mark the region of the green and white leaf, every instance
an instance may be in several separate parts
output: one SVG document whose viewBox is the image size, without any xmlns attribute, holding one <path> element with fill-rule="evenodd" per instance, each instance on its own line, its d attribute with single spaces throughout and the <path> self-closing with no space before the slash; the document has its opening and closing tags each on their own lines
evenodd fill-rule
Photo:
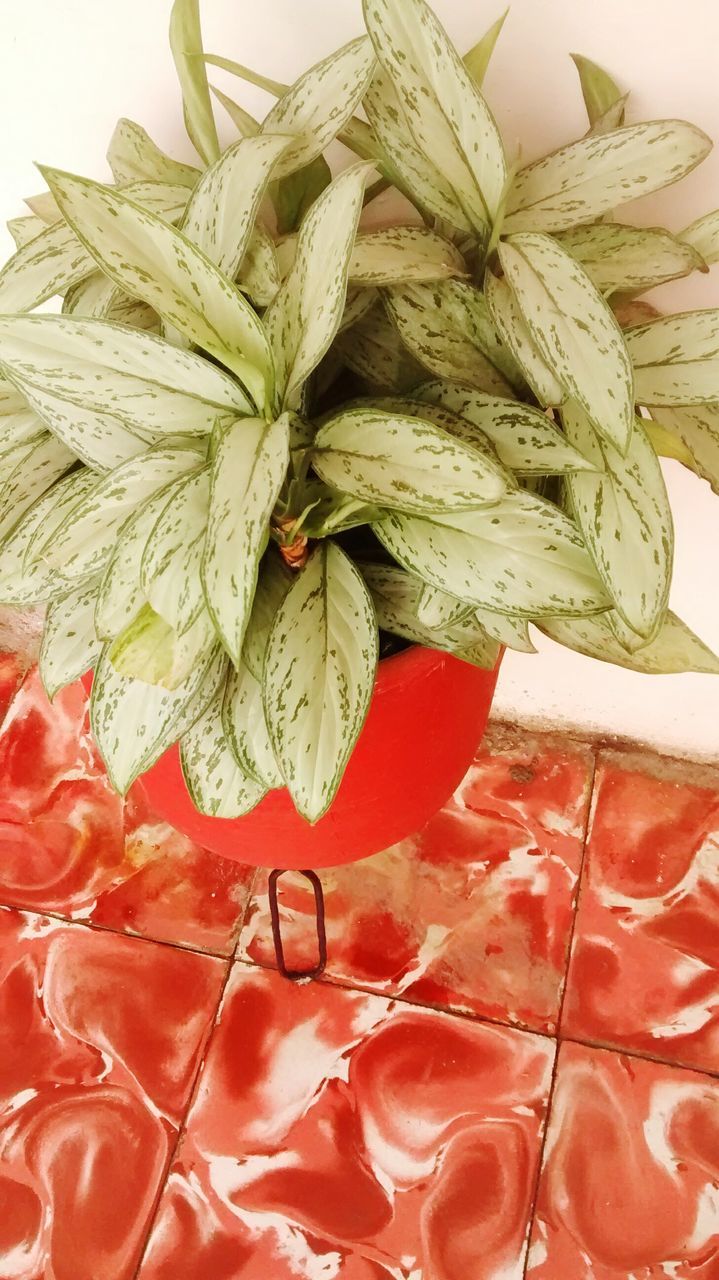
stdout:
<svg viewBox="0 0 719 1280">
<path fill-rule="evenodd" d="M 504 493 L 506 486 L 502 473 L 486 456 L 428 421 L 367 408 L 345 410 L 325 424 L 316 435 L 312 454 L 314 469 L 326 483 L 367 502 L 417 513 L 467 509 L 495 501 Z"/>
<path fill-rule="evenodd" d="M 286 568 L 278 555 L 270 548 L 261 562 L 250 618 L 245 634 L 242 655 L 243 661 L 256 680 L 262 680 L 269 635 L 280 607 L 294 579 L 292 572 Z"/>
<path fill-rule="evenodd" d="M 45 433 L 8 451 L 0 457 L 0 541 L 6 537 L 17 523 L 41 496 L 76 463 L 76 458 L 62 443 L 49 433 Z"/>
<path fill-rule="evenodd" d="M 73 317 L 42 315 L 38 316 L 0 317 L 0 361 L 25 391 L 32 387 L 85 409 L 116 416 L 129 430 L 157 434 L 210 434 L 218 417 L 228 419 L 251 411 L 251 404 L 239 386 L 227 375 L 199 355 L 178 349 L 156 336 L 100 321 Z"/>
<path fill-rule="evenodd" d="M 359 165 L 348 169 L 332 182 L 313 205 L 300 230 L 294 263 L 277 296 L 265 315 L 264 322 L 274 355 L 278 389 L 284 408 L 298 408 L 298 400 L 303 384 L 327 351 L 338 329 L 345 303 L 349 262 L 361 209 L 367 166 Z"/>
<path fill-rule="evenodd" d="M 297 140 L 284 154 L 277 167 L 276 176 L 281 177 L 293 173 L 317 158 L 343 129 L 362 99 L 374 68 L 374 55 L 369 40 L 363 36 L 353 40 L 310 69 L 278 99 L 262 123 L 262 134 L 291 135 Z"/>
<path fill-rule="evenodd" d="M 627 330 L 625 339 L 634 367 L 637 399 L 639 403 L 654 406 L 696 405 L 719 402 L 719 307 L 660 318 Z"/>
<path fill-rule="evenodd" d="M 178 688 L 196 668 L 204 663 L 216 644 L 215 633 L 208 613 L 205 609 L 181 637 L 147 602 L 140 609 L 138 613 L 123 629 L 110 646 L 109 657 L 112 664 L 120 674 L 171 690 Z"/>
<path fill-rule="evenodd" d="M 450 410 L 472 429 L 461 437 L 470 443 L 476 436 L 476 429 L 491 441 L 502 464 L 518 475 L 549 475 L 593 470 L 593 463 L 574 446 L 546 414 L 518 402 L 485 395 L 466 386 L 446 381 L 436 381 L 422 385 L 416 392 L 417 399 Z"/>
<path fill-rule="evenodd" d="M 498 214 L 507 179 L 506 160 L 497 126 L 479 90 L 426 0 L 364 0 L 365 23 L 381 65 L 393 82 L 409 129 L 420 149 L 440 169 L 472 227 L 484 238 Z"/>
<path fill-rule="evenodd" d="M 378 301 L 379 296 L 377 290 L 372 288 L 354 287 L 350 285 L 348 289 L 345 305 L 338 333 L 356 324 L 375 306 L 380 310 L 384 311 L 383 306 Z M 399 340 L 396 330 L 392 325 L 398 347 L 404 349 L 403 345 Z"/>
<path fill-rule="evenodd" d="M 96 481 L 95 475 L 82 469 L 59 481 L 33 505 L 2 544 L 0 555 L 0 602 L 7 605 L 25 605 L 48 601 L 66 593 L 72 584 L 44 562 L 32 560 L 33 549 L 63 520 L 65 514 Z"/>
<path fill-rule="evenodd" d="M 202 579 L 208 608 L 223 644 L 235 664 L 239 663 L 244 635 L 249 621 L 261 557 L 266 549 L 270 517 L 286 474 L 289 461 L 289 422 L 286 414 L 270 425 L 260 419 L 239 420 L 226 429 L 220 437 L 211 472 L 211 491 L 207 532 L 202 562 Z"/>
<path fill-rule="evenodd" d="M 204 469 L 172 485 L 166 496 L 167 501 L 149 536 L 142 556 L 141 575 L 142 590 L 153 608 L 181 636 L 193 625 L 205 607 L 201 570 L 209 512 L 210 492 L 210 470 Z"/>
<path fill-rule="evenodd" d="M 357 237 L 349 265 L 349 278 L 352 283 L 367 286 L 388 285 L 398 283 L 443 280 L 468 274 L 464 259 L 454 244 L 427 227 L 396 226 L 362 233 Z"/>
<path fill-rule="evenodd" d="M 207 165 L 213 163 L 221 153 L 213 113 L 204 59 L 199 8 L 199 0 L 174 0 L 170 20 L 170 44 L 182 91 L 185 123 L 188 134 L 198 153 Z"/>
<path fill-rule="evenodd" d="M 224 681 L 227 661 L 218 648 L 204 665 L 198 665 L 181 686 L 171 691 L 120 675 L 109 660 L 109 650 L 106 646 L 96 667 L 90 706 L 90 718 L 93 735 L 106 765 L 111 783 L 118 792 L 125 794 L 137 777 L 146 770 L 175 742 L 186 732 L 207 707 Z"/>
<path fill-rule="evenodd" d="M 491 669 L 498 660 L 499 647 L 476 620 L 460 621 L 443 628 L 428 627 L 420 618 L 420 607 L 424 589 L 421 580 L 395 566 L 363 564 L 361 570 L 371 594 L 379 626 L 384 630 L 426 647 L 451 653 L 474 665 Z"/>
<path fill-rule="evenodd" d="M 243 771 L 266 788 L 278 788 L 284 786 L 284 780 L 275 759 L 264 712 L 261 682 L 254 676 L 242 660 L 237 669 L 230 669 L 222 709 L 224 731 L 237 761 Z"/>
<path fill-rule="evenodd" d="M 169 491 L 163 488 L 140 507 L 125 524 L 119 534 L 101 580 L 98 594 L 95 620 L 98 633 L 104 641 L 112 640 L 122 631 L 128 620 L 136 615 L 146 601 L 141 579 L 142 560 L 148 539 L 167 504 Z"/>
<path fill-rule="evenodd" d="M 623 453 L 628 447 L 634 421 L 634 387 L 632 367 L 622 333 L 612 312 L 581 266 L 549 236 L 525 233 L 514 237 L 498 246 L 500 260 L 532 339 L 545 362 L 550 365 L 566 392 L 578 401 L 596 428 Z"/>
<path fill-rule="evenodd" d="M 409 284 L 392 287 L 386 291 L 387 306 L 403 340 L 417 360 L 429 371 L 440 377 L 456 379 L 487 393 L 511 397 L 514 366 L 501 344 L 484 297 L 469 283 L 453 280 L 429 284 Z"/>
<path fill-rule="evenodd" d="M 711 265 L 719 261 L 719 210 L 715 210 L 696 220 L 681 233 L 679 239 L 700 255 L 706 265 Z"/>
<path fill-rule="evenodd" d="M 529 622 L 525 619 L 502 614 L 483 609 L 476 609 L 475 614 L 476 619 L 485 629 L 489 635 L 504 647 L 517 651 L 527 653 L 537 653 L 536 649 L 531 640 L 529 632 Z"/>
<path fill-rule="evenodd" d="M 691 172 L 710 153 L 711 141 L 699 128 L 680 120 L 659 120 L 628 126 L 606 133 L 587 136 L 520 170 L 509 193 L 503 231 L 507 235 L 528 231 L 554 232 L 596 220 L 620 205 L 663 188 Z"/>
<path fill-rule="evenodd" d="M 623 122 L 624 95 L 611 76 L 605 70 L 583 55 L 571 54 L 577 70 L 590 125 L 594 129 L 600 124 L 607 113 L 619 103 L 621 103 L 620 116 L 615 127 L 619 127 Z"/>
<path fill-rule="evenodd" d="M 225 109 L 240 135 L 244 137 L 256 136 L 260 130 L 260 124 L 253 116 L 216 86 L 210 85 L 210 90 Z"/>
<path fill-rule="evenodd" d="M 21 445 L 28 444 L 45 433 L 46 424 L 30 406 L 27 400 L 11 383 L 0 380 L 0 458 Z"/>
<path fill-rule="evenodd" d="M 642 291 L 687 275 L 696 270 L 706 270 L 706 265 L 698 253 L 668 232 L 660 228 L 647 229 L 612 223 L 573 228 L 558 235 L 559 242 L 570 255 L 580 262 L 598 289 L 603 293 L 618 291 Z"/>
<path fill-rule="evenodd" d="M 544 633 L 557 642 L 582 654 L 632 670 L 649 674 L 672 674 L 686 672 L 700 672 L 719 675 L 719 659 L 673 612 L 669 612 L 658 634 L 651 642 L 634 653 L 627 652 L 614 635 L 606 614 L 578 619 L 546 618 L 537 624 Z"/>
<path fill-rule="evenodd" d="M 664 429 L 669 432 L 676 442 L 687 450 L 698 474 L 708 481 L 714 491 L 719 494 L 719 404 L 704 404 L 679 407 L 652 407 L 652 418 Z"/>
<path fill-rule="evenodd" d="M 670 505 L 659 462 L 640 420 L 636 422 L 627 454 L 623 457 L 610 443 L 599 435 L 575 403 L 568 400 L 561 414 L 569 440 L 596 465 L 596 472 L 571 475 L 567 482 L 575 516 L 603 582 L 617 609 L 630 628 L 647 638 L 654 633 L 666 607 L 670 586 L 673 555 L 673 529 Z"/>
<path fill-rule="evenodd" d="M 5 224 L 18 250 L 28 243 L 43 231 L 43 221 L 34 215 L 29 215 L 9 219 Z"/>
<path fill-rule="evenodd" d="M 229 819 L 241 817 L 253 809 L 268 789 L 246 773 L 235 758 L 223 726 L 222 711 L 225 689 L 221 686 L 203 714 L 183 736 L 181 744 L 181 760 L 184 779 L 193 802 L 200 813 L 213 817 Z"/>
<path fill-rule="evenodd" d="M 425 518 L 391 511 L 373 527 L 381 542 L 400 564 L 426 582 L 479 607 L 530 619 L 542 615 L 582 615 L 606 608 L 609 600 L 575 525 L 557 508 L 525 491 L 508 492 L 495 506 Z"/>
<path fill-rule="evenodd" d="M 64 315 L 75 315 L 88 318 L 104 318 L 117 290 L 115 283 L 102 272 L 96 269 L 93 259 L 93 270 L 65 293 L 62 309 Z"/>
<path fill-rule="evenodd" d="M 330 807 L 366 716 L 373 689 L 378 656 L 378 631 L 370 596 L 356 567 L 334 542 L 321 542 L 285 597 L 270 634 L 264 677 L 264 707 L 274 753 L 298 811 L 311 822 L 317 821 Z"/>
<path fill-rule="evenodd" d="M 200 171 L 195 167 L 176 161 L 164 153 L 152 140 L 142 126 L 126 118 L 121 118 L 116 125 L 108 148 L 107 159 L 116 183 L 123 184 L 148 181 L 175 185 L 193 189 L 200 176 Z"/>
<path fill-rule="evenodd" d="M 72 228 L 62 220 L 43 229 L 11 257 L 0 272 L 0 311 L 7 313 L 30 311 L 55 295 L 60 294 L 94 271 L 95 261 L 86 248 L 78 239 Z"/>
<path fill-rule="evenodd" d="M 408 350 L 397 329 L 388 316 L 383 302 L 379 301 L 350 326 L 342 330 L 335 341 L 334 348 L 339 351 L 346 365 L 367 382 L 372 389 L 402 393 L 408 391 L 426 378 L 426 370 Z"/>
<path fill-rule="evenodd" d="M 73 682 L 93 667 L 103 647 L 95 629 L 94 616 L 98 584 L 95 578 L 89 583 L 84 583 L 74 588 L 66 595 L 52 603 L 47 611 L 39 660 L 39 673 L 47 695 L 52 700 L 58 691 Z"/>
<path fill-rule="evenodd" d="M 443 629 L 464 620 L 473 613 L 473 606 L 466 603 L 432 586 L 424 584 L 417 602 L 417 618 L 425 626 L 433 630 Z"/>
<path fill-rule="evenodd" d="M 511 354 L 526 381 L 540 403 L 546 407 L 561 405 L 566 393 L 552 370 L 541 356 L 523 316 L 516 297 L 505 278 L 499 278 L 488 270 L 485 276 L 485 298 L 488 310 L 500 339 Z"/>
<path fill-rule="evenodd" d="M 63 214 L 104 271 L 124 289 L 156 310 L 164 320 L 231 369 L 243 382 L 259 407 L 264 407 L 272 385 L 272 358 L 262 325 L 239 291 L 195 245 L 162 219 L 146 211 L 122 195 L 93 182 L 56 171 L 45 170 L 45 176 L 63 210 Z"/>
<path fill-rule="evenodd" d="M 247 248 L 236 281 L 238 288 L 249 297 L 256 306 L 264 308 L 270 305 L 276 296 L 281 286 L 281 278 L 274 244 L 269 234 L 261 225 L 257 224 L 251 233 Z"/>
<path fill-rule="evenodd" d="M 98 413 L 73 404 L 27 383 L 22 383 L 28 402 L 57 438 L 80 459 L 95 470 L 107 471 L 146 451 L 147 443 L 112 415 Z"/>
</svg>

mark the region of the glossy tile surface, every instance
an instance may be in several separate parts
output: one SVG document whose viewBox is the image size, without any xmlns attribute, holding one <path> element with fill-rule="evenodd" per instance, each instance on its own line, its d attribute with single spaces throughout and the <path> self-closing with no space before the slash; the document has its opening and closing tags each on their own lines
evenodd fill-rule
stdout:
<svg viewBox="0 0 719 1280">
<path fill-rule="evenodd" d="M 364 862 L 324 871 L 329 949 L 329 973 L 341 981 L 365 986 L 382 993 L 465 1011 L 550 1032 L 556 1028 L 572 921 L 573 901 L 579 871 L 593 765 L 591 753 L 566 741 L 493 731 L 456 794 L 420 834 Z M 306 880 L 289 874 L 280 881 L 283 927 L 288 964 L 307 968 L 316 952 L 314 895 Z M 274 963 L 267 893 L 267 876 L 258 879 L 241 942 L 243 957 L 265 964 Z"/>
<path fill-rule="evenodd" d="M 719 773 L 682 764 L 609 756 L 599 763 L 593 818 L 576 928 L 563 1030 L 572 1037 L 610 1044 L 706 1070 L 719 1071 Z"/>
<path fill-rule="evenodd" d="M 288 1280 L 296 1276 L 381 1277 L 403 1274 L 446 1280 L 483 1274 L 520 1277 L 543 1115 L 550 1082 L 553 1046 L 543 1038 L 392 1003 L 380 998 L 318 984 L 289 988 L 279 974 L 235 967 L 197 1096 L 154 1230 L 141 1280 L 200 1280 L 218 1273 L 218 1259 L 226 1258 L 227 1275 Z"/>
</svg>

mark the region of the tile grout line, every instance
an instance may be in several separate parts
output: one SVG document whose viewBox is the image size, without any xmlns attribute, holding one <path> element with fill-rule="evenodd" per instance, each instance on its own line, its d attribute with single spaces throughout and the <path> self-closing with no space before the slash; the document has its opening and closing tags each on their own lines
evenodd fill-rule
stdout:
<svg viewBox="0 0 719 1280">
<path fill-rule="evenodd" d="M 528 1218 L 524 1261 L 521 1276 L 526 1280 L 530 1263 L 530 1253 L 546 1147 L 549 1131 L 558 1076 L 561 1047 L 561 1029 L 563 1012 L 568 990 L 572 951 L 580 905 L 580 898 L 586 863 L 591 820 L 593 815 L 597 776 L 597 752 L 590 747 L 592 762 L 588 791 L 588 801 L 583 833 L 573 913 L 566 949 L 564 980 L 561 992 L 556 1024 L 555 1051 L 544 1122 L 540 1143 L 532 1198 Z"/>
<path fill-rule="evenodd" d="M 210 1024 L 203 1051 L 200 1057 L 189 1094 L 187 1105 L 178 1125 L 176 1138 L 168 1155 L 164 1173 L 157 1190 L 148 1219 L 147 1228 L 139 1249 L 137 1265 L 132 1274 L 132 1280 L 138 1280 L 142 1270 L 162 1199 L 166 1190 L 173 1164 L 186 1131 L 187 1121 L 198 1094 L 200 1083 L 217 1027 L 219 1015 L 224 1001 L 226 990 L 236 962 L 236 951 L 249 909 L 257 873 L 252 878 L 246 902 L 241 917 L 238 939 L 232 954 L 220 958 L 226 963 L 226 969 Z"/>
</svg>

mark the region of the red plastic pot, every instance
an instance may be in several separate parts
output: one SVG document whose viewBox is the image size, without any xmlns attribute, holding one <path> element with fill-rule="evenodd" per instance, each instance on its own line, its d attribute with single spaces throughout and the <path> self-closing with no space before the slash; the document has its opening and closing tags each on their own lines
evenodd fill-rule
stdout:
<svg viewBox="0 0 719 1280">
<path fill-rule="evenodd" d="M 452 794 L 466 772 L 485 729 L 500 664 L 490 671 L 476 668 L 443 653 L 414 646 L 381 662 L 368 716 L 337 795 L 328 813 L 313 826 L 298 815 L 286 790 L 273 790 L 246 816 L 229 820 L 203 816 L 196 811 L 184 783 L 177 746 L 170 748 L 143 777 L 140 784 L 157 814 L 202 846 L 238 862 L 284 869 L 317 868 L 355 861 L 379 851 L 419 830 Z"/>
</svg>

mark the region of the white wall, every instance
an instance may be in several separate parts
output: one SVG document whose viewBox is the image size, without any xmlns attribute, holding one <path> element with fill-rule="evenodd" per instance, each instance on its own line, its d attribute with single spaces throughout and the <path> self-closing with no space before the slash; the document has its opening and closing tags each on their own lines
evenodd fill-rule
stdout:
<svg viewBox="0 0 719 1280">
<path fill-rule="evenodd" d="M 116 118 L 125 114 L 143 123 L 160 144 L 180 157 L 192 154 L 183 136 L 180 105 L 166 39 L 170 0 L 0 0 L 3 40 L 0 56 L 0 118 L 1 122 L 0 221 L 22 212 L 21 198 L 42 188 L 31 162 L 37 160 L 101 178 L 106 172 L 103 155 Z M 515 0 L 485 86 L 510 150 L 520 142 L 526 159 L 582 134 L 586 124 L 570 50 L 584 53 L 609 68 L 623 87 L 632 90 L 630 120 L 663 115 L 689 118 L 719 140 L 718 46 L 719 5 L 713 0 Z M 643 677 L 581 658 L 539 639 L 539 657 L 507 656 L 495 704 L 500 715 L 539 718 L 645 739 L 671 751 L 709 757 L 719 756 L 719 678 L 697 676 Z M 359 0 L 204 0 L 206 47 L 249 64 L 278 79 L 288 79 L 361 29 Z M 719 541 L 719 503 L 703 484 L 670 463 L 666 472 L 676 512 L 677 555 L 672 607 L 719 651 L 719 605 L 716 564 Z M 648 199 L 632 211 L 635 220 L 680 228 L 707 209 L 719 205 L 719 150 L 680 186 Z M 462 48 L 471 44 L 504 7 L 503 0 L 435 0 L 435 8 Z M 710 275 L 660 291 L 675 308 L 719 305 L 719 266 Z M 267 98 L 247 89 L 242 101 L 261 115 Z M 226 82 L 227 91 L 241 96 L 236 82 Z"/>
</svg>

